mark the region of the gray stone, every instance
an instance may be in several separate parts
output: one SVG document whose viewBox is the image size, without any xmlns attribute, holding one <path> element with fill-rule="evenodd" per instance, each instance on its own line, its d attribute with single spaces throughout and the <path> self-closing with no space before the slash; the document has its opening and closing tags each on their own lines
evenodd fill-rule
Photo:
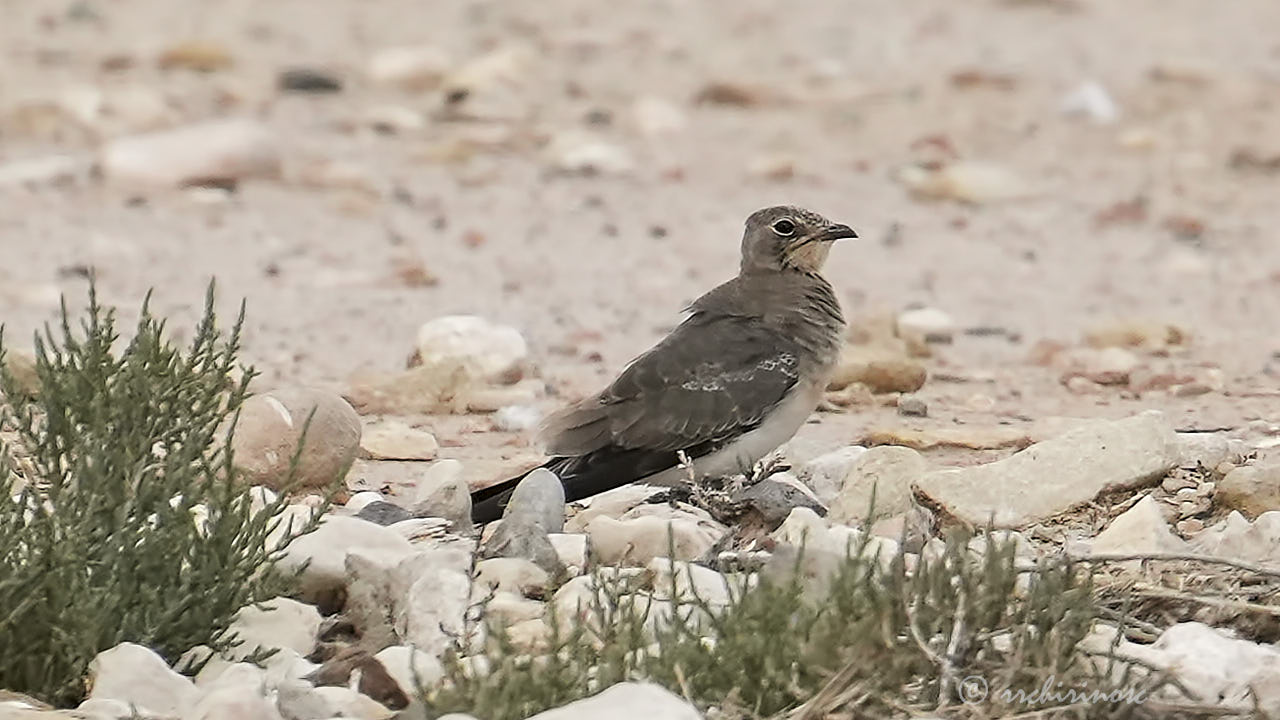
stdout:
<svg viewBox="0 0 1280 720">
<path fill-rule="evenodd" d="M 471 514 L 472 508 L 469 486 L 462 476 L 463 466 L 458 460 L 446 459 L 433 463 L 416 486 L 411 511 L 415 517 L 439 517 L 450 521 L 456 529 L 465 530 L 472 528 Z"/>
<path fill-rule="evenodd" d="M 1093 422 L 1030 447 L 1003 460 L 981 466 L 933 471 L 917 481 L 917 491 L 951 517 L 977 527 L 993 522 L 996 527 L 1014 528 L 1043 520 L 1091 500 L 1101 492 L 1132 488 L 1153 482 L 1179 463 L 1180 455 L 1176 435 L 1160 413 L 1148 412 L 1122 420 Z"/>
<path fill-rule="evenodd" d="M 767 527 L 771 530 L 781 524 L 795 507 L 806 507 L 821 515 L 827 514 L 827 509 L 807 493 L 789 484 L 767 478 L 733 495 L 732 500 L 744 503 L 759 515 Z"/>
<path fill-rule="evenodd" d="M 524 477 L 515 487 L 503 516 L 504 520 L 528 520 L 547 533 L 558 533 L 564 531 L 565 496 L 563 484 L 555 474 L 544 468 L 537 468 Z"/>
<path fill-rule="evenodd" d="M 393 503 L 379 500 L 366 505 L 357 513 L 356 518 L 382 526 L 389 526 L 402 521 L 412 519 L 413 515 L 407 510 Z"/>
<path fill-rule="evenodd" d="M 251 484 L 264 485 L 275 490 L 288 489 L 290 465 L 302 442 L 302 449 L 293 481 L 299 488 L 329 488 L 343 481 L 355 458 L 362 431 L 359 417 L 348 403 L 338 395 L 319 390 L 303 388 L 288 388 L 253 396 L 242 406 L 232 445 L 236 467 Z"/>
<path fill-rule="evenodd" d="M 527 517 L 514 517 L 501 520 L 483 546 L 481 552 L 482 558 L 518 558 L 531 561 L 552 575 L 558 575 L 564 571 L 559 555 L 551 541 L 548 533 L 532 519 Z"/>
<path fill-rule="evenodd" d="M 702 716 L 694 707 L 669 691 L 655 684 L 630 682 L 615 685 L 594 696 L 532 716 L 529 720 L 598 720 L 605 717 L 611 720 L 701 720 Z"/>
<path fill-rule="evenodd" d="M 926 417 L 928 414 L 928 407 L 926 402 L 914 396 L 907 396 L 903 395 L 899 399 L 897 404 L 898 414 L 907 417 Z"/>
<path fill-rule="evenodd" d="M 1215 499 L 1227 508 L 1239 511 L 1248 517 L 1256 517 L 1270 511 L 1280 511 L 1280 464 L 1243 465 L 1230 471 L 1217 485 Z"/>
<path fill-rule="evenodd" d="M 879 446 L 867 450 L 855 459 L 842 480 L 840 490 L 830 507 L 830 521 L 837 523 L 851 525 L 907 512 L 912 506 L 912 485 L 927 473 L 927 461 L 917 452 L 909 448 L 894 446 Z"/>
</svg>

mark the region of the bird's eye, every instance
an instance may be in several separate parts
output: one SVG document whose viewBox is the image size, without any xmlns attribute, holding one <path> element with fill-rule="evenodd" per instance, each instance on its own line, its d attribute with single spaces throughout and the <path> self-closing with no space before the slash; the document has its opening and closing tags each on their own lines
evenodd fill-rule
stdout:
<svg viewBox="0 0 1280 720">
<path fill-rule="evenodd" d="M 788 237 L 794 234 L 796 227 L 793 221 L 786 218 L 782 218 L 773 223 L 772 228 L 777 235 L 784 237 Z"/>
</svg>

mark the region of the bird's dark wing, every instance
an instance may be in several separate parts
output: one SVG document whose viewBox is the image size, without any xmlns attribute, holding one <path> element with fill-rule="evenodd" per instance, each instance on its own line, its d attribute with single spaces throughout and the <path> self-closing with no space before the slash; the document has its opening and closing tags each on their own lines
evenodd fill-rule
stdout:
<svg viewBox="0 0 1280 720">
<path fill-rule="evenodd" d="M 568 456 L 584 455 L 606 447 L 660 451 L 679 451 L 731 438 L 757 425 L 792 389 L 798 381 L 800 349 L 751 318 L 724 314 L 695 313 L 653 349 L 638 358 L 603 392 L 553 417 L 543 431 L 550 454 Z"/>
</svg>

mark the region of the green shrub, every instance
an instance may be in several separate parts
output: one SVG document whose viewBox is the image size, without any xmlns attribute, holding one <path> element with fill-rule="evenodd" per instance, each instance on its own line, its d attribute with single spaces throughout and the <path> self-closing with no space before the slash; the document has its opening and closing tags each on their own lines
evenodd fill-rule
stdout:
<svg viewBox="0 0 1280 720">
<path fill-rule="evenodd" d="M 910 572 L 901 553 L 886 568 L 854 548 L 823 587 L 801 580 L 803 572 L 782 572 L 780 580 L 764 574 L 753 588 L 739 582 L 728 608 L 716 609 L 694 596 L 680 601 L 687 611 L 666 614 L 671 619 L 645 631 L 650 606 L 623 581 L 599 574 L 587 621 L 565 628 L 548 610 L 552 636 L 545 651 L 533 655 L 515 646 L 503 628 L 491 627 L 481 662 L 448 657 L 446 682 L 422 698 L 429 717 L 461 710 L 489 720 L 514 720 L 597 693 L 618 681 L 654 681 L 721 718 L 880 718 L 917 716 L 980 718 L 1014 715 L 1055 704 L 1022 701 L 1049 680 L 1057 687 L 1116 688 L 1116 679 L 1084 661 L 1076 649 L 1097 616 L 1089 573 L 1065 561 L 1046 561 L 1031 569 L 1015 565 L 1014 545 L 990 539 L 980 559 L 957 537 L 931 562 L 924 556 Z M 1141 710 L 1138 705 L 1117 703 L 1080 706 L 1043 717 L 1126 717 Z M 979 677 L 990 693 L 980 699 L 963 683 Z M 1159 678 L 1128 682 L 1128 686 L 1151 687 Z"/>
<path fill-rule="evenodd" d="M 100 306 L 91 287 L 87 314 L 74 328 L 64 302 L 61 327 L 37 336 L 35 344 L 39 390 L 34 396 L 22 391 L 0 362 L 0 385 L 7 400 L 0 408 L 0 422 L 17 445 L 0 458 L 23 456 L 22 469 L 0 467 L 0 653 L 0 687 L 27 692 L 57 704 L 75 703 L 84 693 L 83 678 L 88 662 L 100 651 L 127 640 L 149 646 L 171 661 L 193 645 L 227 646 L 225 629 L 238 608 L 277 595 L 282 579 L 271 567 L 289 541 L 306 528 L 279 527 L 284 498 L 256 503 L 235 473 L 224 438 L 248 392 L 252 369 L 236 380 L 242 314 L 225 336 L 216 326 L 211 285 L 204 315 L 185 351 L 167 339 L 164 322 L 151 316 L 145 303 L 132 340 L 121 349 L 113 310 Z"/>
</svg>

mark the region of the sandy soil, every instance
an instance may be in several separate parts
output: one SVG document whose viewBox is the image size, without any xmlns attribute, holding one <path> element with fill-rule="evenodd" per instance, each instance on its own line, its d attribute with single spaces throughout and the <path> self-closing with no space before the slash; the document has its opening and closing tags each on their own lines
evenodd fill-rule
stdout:
<svg viewBox="0 0 1280 720">
<path fill-rule="evenodd" d="M 764 204 L 798 203 L 855 226 L 863 237 L 834 251 L 828 271 L 851 317 L 922 304 L 944 309 L 963 328 L 1003 328 L 1006 335 L 960 335 L 928 362 L 932 371 L 970 382 L 931 381 L 919 394 L 931 406 L 928 419 L 899 418 L 891 406 L 819 415 L 795 444 L 801 456 L 847 444 L 871 427 L 1030 424 L 1055 416 L 1114 417 L 1158 407 L 1186 428 L 1231 427 L 1258 434 L 1280 419 L 1280 233 L 1280 138 L 1280 11 L 1275 0 L 1080 2 L 677 2 L 449 2 L 83 0 L 73 3 L 0 0 L 0 161 L 89 150 L 121 130 L 92 127 L 33 133 L 12 119 L 32 99 L 138 85 L 164 93 L 179 125 L 219 115 L 259 117 L 278 134 L 286 179 L 243 183 L 227 198 L 189 190 L 139 192 L 104 181 L 38 190 L 0 189 L 0 320 L 15 343 L 55 316 L 57 293 L 83 298 L 83 268 L 94 267 L 103 297 L 127 310 L 154 287 L 156 309 L 181 326 L 196 316 L 207 280 L 216 276 L 223 312 L 247 299 L 246 357 L 265 372 L 264 385 L 301 382 L 341 387 L 353 370 L 402 368 L 419 323 L 442 314 L 473 313 L 520 328 L 554 394 L 546 406 L 592 391 L 674 324 L 684 303 L 734 273 L 742 218 Z M 1179 362 L 1221 366 L 1225 388 L 1195 397 L 1068 392 L 1059 370 L 1028 363 L 1029 348 L 1044 338 L 1075 344 L 1087 328 L 1112 319 L 1148 319 L 1185 326 L 1194 338 Z M 506 120 L 479 123 L 430 119 L 421 131 L 376 133 L 360 121 L 371 109 L 389 105 L 437 115 L 441 96 L 375 87 L 362 72 L 371 53 L 406 42 L 436 44 L 460 64 L 498 48 L 526 47 L 517 84 L 496 99 Z M 914 199 L 894 176 L 903 165 L 954 157 L 996 163 L 1024 179 L 1029 199 L 977 205 Z M 551 172 L 543 140 L 570 130 L 590 131 L 628 151 L 634 166 L 627 172 L 590 178 Z M 526 438 L 491 432 L 485 417 L 418 419 L 441 436 L 445 454 L 501 462 L 529 452 Z M 157 69 L 155 57 L 165 48 L 195 38 L 227 50 L 234 64 L 212 73 Z M 1103 85 L 1120 108 L 1117 122 L 1101 124 L 1060 112 L 1063 97 L 1089 79 Z M 345 80 L 344 92 L 326 95 L 283 94 L 274 89 L 278 71 L 294 65 L 330 69 Z M 654 137 L 638 129 L 632 104 L 641 96 L 665 99 L 684 111 L 687 127 Z M 692 101 L 712 81 L 749 87 L 756 105 L 738 108 Z M 326 160 L 340 162 L 363 180 L 356 189 L 299 181 Z M 439 281 L 427 287 L 397 281 L 397 269 L 419 261 Z M 500 144 L 445 161 L 461 140 L 484 135 Z M 1145 197 L 1143 217 L 1116 220 L 1116 205 Z M 977 458 L 953 453 L 939 462 L 967 462 Z M 1257 162 L 1231 162 L 1243 150 Z"/>
</svg>

